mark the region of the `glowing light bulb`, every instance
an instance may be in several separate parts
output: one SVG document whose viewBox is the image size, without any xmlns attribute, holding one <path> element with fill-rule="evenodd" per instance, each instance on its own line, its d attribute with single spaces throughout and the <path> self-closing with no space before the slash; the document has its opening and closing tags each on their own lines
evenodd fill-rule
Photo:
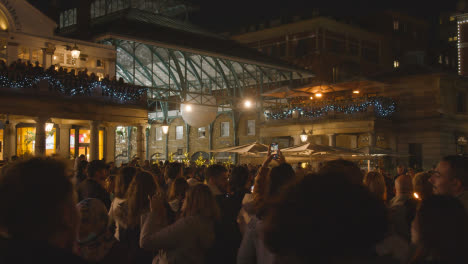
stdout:
<svg viewBox="0 0 468 264">
<path fill-rule="evenodd" d="M 353 93 L 355 94 L 359 94 L 361 92 L 358 90 L 354 90 Z"/>
<path fill-rule="evenodd" d="M 313 100 L 314 99 L 313 96 L 310 96 L 310 100 Z"/>
<path fill-rule="evenodd" d="M 185 109 L 187 112 L 191 112 L 192 110 L 192 106 L 191 105 L 187 105 L 186 104 Z"/>
<path fill-rule="evenodd" d="M 322 95 L 321 93 L 316 93 L 315 96 L 319 98 L 323 96 Z"/>
<path fill-rule="evenodd" d="M 419 193 L 414 192 L 413 195 L 416 199 L 420 199 L 419 195 L 417 194 Z"/>
<path fill-rule="evenodd" d="M 250 108 L 252 106 L 252 102 L 250 100 L 246 100 L 244 103 L 244 105 L 246 108 Z"/>
</svg>

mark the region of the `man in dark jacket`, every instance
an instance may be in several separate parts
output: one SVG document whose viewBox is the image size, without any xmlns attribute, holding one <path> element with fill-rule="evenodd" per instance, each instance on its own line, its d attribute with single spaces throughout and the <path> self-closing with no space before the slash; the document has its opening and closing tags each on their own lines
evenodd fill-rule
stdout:
<svg viewBox="0 0 468 264">
<path fill-rule="evenodd" d="M 4 231 L 0 235 L 0 263 L 4 264 L 41 263 L 68 263 L 72 264 L 85 263 L 82 259 L 72 253 L 79 224 L 79 214 L 76 207 L 76 197 L 73 186 L 67 174 L 67 166 L 62 162 L 47 158 L 35 158 L 13 164 L 4 170 L 0 176 L 0 231 Z"/>
<path fill-rule="evenodd" d="M 108 175 L 107 167 L 104 161 L 94 160 L 89 164 L 87 169 L 88 175 L 87 179 L 82 182 L 78 187 L 78 195 L 79 201 L 89 198 L 95 198 L 101 200 L 105 205 L 108 210 L 109 210 L 111 203 L 110 197 L 109 193 L 105 190 L 105 181 Z"/>
</svg>

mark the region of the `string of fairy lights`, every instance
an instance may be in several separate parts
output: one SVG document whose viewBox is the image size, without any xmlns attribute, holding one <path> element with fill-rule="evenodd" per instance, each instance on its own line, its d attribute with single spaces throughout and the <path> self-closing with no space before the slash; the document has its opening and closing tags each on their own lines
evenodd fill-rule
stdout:
<svg viewBox="0 0 468 264">
<path fill-rule="evenodd" d="M 331 112 L 349 114 L 364 112 L 368 111 L 369 107 L 374 106 L 373 110 L 376 116 L 384 118 L 392 116 L 396 109 L 396 103 L 393 99 L 385 97 L 373 97 L 360 102 L 336 102 L 320 106 L 299 106 L 284 110 L 273 110 L 265 111 L 265 117 L 270 120 L 279 120 L 292 118 L 295 113 L 302 118 L 311 119 L 318 118 Z"/>
<path fill-rule="evenodd" d="M 54 90 L 68 96 L 91 96 L 93 91 L 95 91 L 100 87 L 102 90 L 102 95 L 110 97 L 122 103 L 125 103 L 139 101 L 145 94 L 147 90 L 144 88 L 137 88 L 121 86 L 119 87 L 111 84 L 107 84 L 101 81 L 85 82 L 75 82 L 67 83 L 67 80 L 60 80 L 48 74 L 45 73 L 36 75 L 34 77 L 26 76 L 16 80 L 11 80 L 6 76 L 0 75 L 0 87 L 8 87 L 16 89 L 25 88 L 32 88 L 42 81 L 47 81 L 50 87 L 53 87 Z"/>
</svg>

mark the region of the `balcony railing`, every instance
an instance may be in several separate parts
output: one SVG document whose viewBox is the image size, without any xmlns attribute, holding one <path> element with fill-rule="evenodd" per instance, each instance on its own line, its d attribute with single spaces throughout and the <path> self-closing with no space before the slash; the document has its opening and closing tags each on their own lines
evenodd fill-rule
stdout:
<svg viewBox="0 0 468 264">
<path fill-rule="evenodd" d="M 328 119 L 366 117 L 389 118 L 396 112 L 396 103 L 393 99 L 386 97 L 372 97 L 370 98 L 357 98 L 344 100 L 312 102 L 307 103 L 293 104 L 287 107 L 271 108 L 264 112 L 266 121 L 284 120 L 307 121 L 311 121 L 323 119 Z"/>
<path fill-rule="evenodd" d="M 68 72 L 62 69 L 56 70 L 52 67 L 46 70 L 39 66 L 34 66 L 20 62 L 16 62 L 8 67 L 0 60 L 0 88 L 8 89 L 10 91 L 15 91 L 24 93 L 33 92 L 45 93 L 67 97 L 91 97 L 94 99 L 98 99 L 120 104 L 131 104 L 146 105 L 147 88 L 139 86 L 124 83 L 123 81 L 112 80 L 105 78 L 99 81 L 97 76 L 93 74 L 88 75 L 84 70 L 75 75 L 74 71 Z"/>
</svg>

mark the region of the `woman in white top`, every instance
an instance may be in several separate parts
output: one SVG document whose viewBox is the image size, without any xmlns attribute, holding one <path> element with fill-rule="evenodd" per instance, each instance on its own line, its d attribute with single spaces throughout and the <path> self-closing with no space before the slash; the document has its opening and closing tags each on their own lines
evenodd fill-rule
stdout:
<svg viewBox="0 0 468 264">
<path fill-rule="evenodd" d="M 128 225 L 127 226 L 127 221 L 128 209 L 125 196 L 129 186 L 137 171 L 136 167 L 123 167 L 116 178 L 114 194 L 115 196 L 112 202 L 109 212 L 109 217 L 111 224 L 115 224 L 115 238 L 119 241 L 119 233 L 121 229 L 126 229 Z"/>
</svg>

